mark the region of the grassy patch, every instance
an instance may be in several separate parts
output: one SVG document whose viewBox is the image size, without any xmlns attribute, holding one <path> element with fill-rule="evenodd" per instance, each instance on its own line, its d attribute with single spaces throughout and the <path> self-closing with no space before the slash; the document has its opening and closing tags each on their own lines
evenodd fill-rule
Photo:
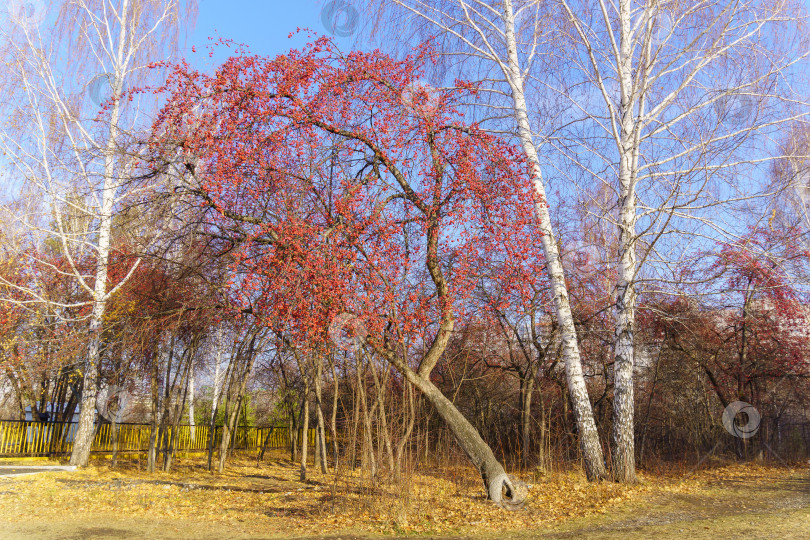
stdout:
<svg viewBox="0 0 810 540">
<path fill-rule="evenodd" d="M 40 529 L 63 525 L 77 531 L 101 523 L 119 523 L 110 530 L 132 532 L 137 536 L 160 537 L 176 528 L 173 537 L 213 537 L 226 530 L 232 537 L 326 535 L 465 535 L 502 536 L 506 533 L 518 537 L 541 532 L 561 537 L 589 535 L 626 538 L 643 537 L 653 529 L 665 535 L 689 531 L 691 536 L 706 530 L 723 533 L 722 525 L 743 530 L 751 516 L 783 515 L 784 520 L 805 515 L 810 497 L 807 471 L 747 465 L 722 467 L 685 476 L 681 474 L 641 475 L 641 484 L 634 486 L 587 482 L 579 471 L 528 475 L 530 497 L 524 509 L 508 513 L 487 502 L 472 470 L 465 467 L 442 468 L 428 475 L 412 474 L 372 482 L 358 473 L 343 471 L 327 475 L 312 473 L 306 484 L 298 481 L 298 466 L 278 457 L 257 466 L 255 460 L 235 460 L 223 475 L 207 472 L 201 459 L 182 460 L 172 473 L 147 474 L 132 461 L 113 471 L 103 461 L 81 471 L 24 477 L 0 484 L 0 518 L 22 537 L 34 518 Z M 88 537 L 106 537 L 100 531 Z"/>
</svg>

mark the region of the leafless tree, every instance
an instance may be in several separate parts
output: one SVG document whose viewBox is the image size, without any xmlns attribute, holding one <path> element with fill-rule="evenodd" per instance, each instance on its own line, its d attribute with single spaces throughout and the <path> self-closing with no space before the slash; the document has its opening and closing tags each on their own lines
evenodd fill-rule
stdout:
<svg viewBox="0 0 810 540">
<path fill-rule="evenodd" d="M 756 211 L 755 197 L 767 194 L 759 176 L 774 158 L 773 134 L 806 114 L 807 99 L 801 93 L 801 67 L 807 58 L 804 8 L 797 3 L 724 0 L 683 3 L 654 0 L 587 3 L 564 0 L 545 3 L 519 0 L 389 0 L 377 2 L 376 21 L 413 29 L 417 38 L 436 36 L 440 54 L 456 66 L 456 74 L 482 82 L 483 89 L 476 114 L 493 130 L 513 134 L 534 167 L 532 180 L 540 201 L 546 202 L 545 180 L 559 182 L 565 199 L 602 184 L 612 195 L 596 217 L 612 223 L 616 230 L 614 301 L 614 370 L 613 477 L 620 481 L 635 482 L 633 413 L 634 329 L 640 269 L 651 261 L 658 278 L 674 266 L 670 262 L 707 238 L 733 237 L 741 232 L 738 210 Z M 571 394 L 589 478 L 605 475 L 584 381 L 555 237 L 545 205 L 538 205 L 537 216 L 544 234 L 544 251 L 553 288 Z M 682 241 L 686 232 L 693 240 L 685 246 L 664 239 L 676 236 Z"/>
<path fill-rule="evenodd" d="M 482 114 L 499 122 L 487 124 L 495 131 L 512 133 L 522 148 L 531 168 L 531 182 L 535 195 L 535 212 L 542 235 L 541 248 L 545 257 L 562 344 L 562 352 L 570 396 L 577 423 L 580 444 L 588 477 L 594 479 L 606 477 L 603 455 L 583 373 L 582 364 L 560 253 L 549 207 L 541 156 L 542 145 L 532 129 L 531 90 L 526 84 L 543 34 L 535 35 L 527 51 L 518 30 L 517 18 L 525 9 L 515 10 L 512 0 L 498 1 L 383 0 L 373 3 L 374 21 L 390 21 L 400 29 L 414 29 L 417 37 L 439 36 L 441 51 L 459 66 L 464 75 L 483 82 Z"/>
<path fill-rule="evenodd" d="M 15 23 L 4 30 L 2 91 L 4 124 L 0 132 L 0 146 L 13 167 L 14 177 L 44 197 L 37 214 L 15 216 L 41 239 L 55 238 L 69 262 L 68 274 L 87 296 L 78 303 L 90 306 L 88 331 L 91 338 L 83 371 L 84 381 L 80 419 L 70 464 L 87 466 L 93 433 L 94 409 L 99 358 L 99 338 L 106 305 L 127 279 L 111 287 L 108 278 L 115 212 L 131 193 L 129 181 L 137 172 L 138 155 L 133 155 L 136 131 L 150 119 L 146 115 L 153 99 L 145 95 L 130 101 L 128 89 L 147 83 L 154 74 L 147 66 L 151 62 L 164 59 L 176 49 L 181 28 L 194 18 L 195 0 L 65 0 L 60 2 L 36 3 L 11 17 Z M 81 216 L 87 223 L 85 231 L 66 230 L 64 211 Z M 32 289 L 18 285 L 31 301 L 46 302 Z M 138 265 L 137 259 L 130 264 L 128 278 Z M 8 187 L 19 190 L 19 183 L 13 181 Z M 43 27 L 54 19 L 53 28 Z"/>
</svg>

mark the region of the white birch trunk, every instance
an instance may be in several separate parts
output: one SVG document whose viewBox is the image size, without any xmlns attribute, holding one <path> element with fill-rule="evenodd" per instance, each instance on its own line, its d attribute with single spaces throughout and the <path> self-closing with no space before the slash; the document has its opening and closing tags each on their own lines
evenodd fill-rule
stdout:
<svg viewBox="0 0 810 540">
<path fill-rule="evenodd" d="M 97 258 L 93 296 L 93 307 L 89 330 L 90 342 L 84 371 L 81 410 L 70 461 L 73 466 L 84 467 L 88 464 L 94 433 L 95 406 L 97 394 L 97 381 L 100 358 L 100 336 L 108 297 L 107 286 L 109 258 L 110 254 L 113 207 L 120 182 L 116 178 L 115 156 L 118 137 L 118 124 L 121 114 L 121 95 L 123 88 L 125 72 L 124 49 L 127 38 L 127 0 L 125 0 L 117 47 L 117 55 L 114 76 L 113 89 L 114 103 L 112 104 L 106 146 L 104 150 L 104 176 L 99 216 Z"/>
<path fill-rule="evenodd" d="M 1 28 L 3 65 L 10 84 L 3 88 L 2 112 L 7 114 L 0 126 L 0 146 L 7 161 L 33 189 L 35 200 L 54 215 L 52 227 L 42 228 L 35 213 L 17 216 L 25 227 L 58 243 L 67 265 L 67 274 L 87 297 L 65 305 L 42 295 L 35 286 L 21 286 L 16 289 L 35 302 L 68 308 L 90 306 L 87 352 L 83 368 L 83 388 L 78 429 L 74 439 L 71 464 L 81 466 L 88 464 L 93 435 L 103 324 L 108 299 L 130 278 L 140 261 L 135 262 L 113 288 L 108 282 L 114 210 L 134 163 L 139 160 L 126 152 L 124 130 L 136 130 L 141 117 L 135 109 L 128 108 L 124 115 L 123 88 L 148 79 L 146 63 L 153 61 L 156 48 L 175 40 L 174 26 L 180 7 L 176 0 L 137 3 L 133 0 L 108 0 L 93 2 L 74 0 L 67 2 L 35 2 L 27 7 L 43 16 L 38 22 L 21 23 L 21 29 Z M 106 105 L 100 117 L 97 102 L 88 109 L 76 93 L 90 76 L 89 97 L 96 101 L 105 97 Z M 110 85 L 111 96 L 93 94 L 101 80 Z M 87 273 L 83 261 L 95 261 L 95 268 Z M 21 39 L 5 40 L 12 31 Z M 24 199 L 29 196 L 15 193 Z"/>
<path fill-rule="evenodd" d="M 545 132 L 555 134 L 548 143 L 565 156 L 571 169 L 584 174 L 584 194 L 599 185 L 617 194 L 610 205 L 596 202 L 593 214 L 600 223 L 616 223 L 614 332 L 614 428 L 612 432 L 614 477 L 621 481 L 635 482 L 633 428 L 634 329 L 639 267 L 651 258 L 662 259 L 663 281 L 678 287 L 678 276 L 665 276 L 692 249 L 689 237 L 735 240 L 745 233 L 736 214 L 713 211 L 741 204 L 770 197 L 770 188 L 752 181 L 743 186 L 737 183 L 762 176 L 762 168 L 781 158 L 769 145 L 777 128 L 789 130 L 808 115 L 792 105 L 806 102 L 806 77 L 793 78 L 810 53 L 804 43 L 804 18 L 791 3 L 768 4 L 727 0 L 717 3 L 633 2 L 629 0 L 549 3 L 503 0 L 389 0 L 409 13 L 392 13 L 387 22 L 400 29 L 411 14 L 443 36 L 441 53 L 472 69 L 472 77 L 481 81 L 486 92 L 477 104 L 490 109 L 495 129 L 508 130 L 499 120 L 505 107 L 512 107 L 517 123 L 517 134 L 532 167 L 536 194 L 545 195 L 531 127 L 540 124 Z M 589 436 L 588 415 L 580 386 L 581 370 L 574 332 L 568 321 L 569 307 L 547 210 L 536 209 L 545 236 L 543 244 L 563 341 L 563 356 L 580 435 Z M 502 94 L 492 68 L 503 70 L 513 102 L 508 105 L 497 101 Z M 555 119 L 544 114 L 548 109 L 553 115 L 559 98 L 569 99 L 570 111 Z M 656 245 L 672 231 L 680 237 L 658 253 Z M 528 82 L 530 105 L 549 106 L 541 111 L 527 109 L 523 78 Z M 388 10 L 388 0 L 379 0 L 380 12 Z M 576 173 L 569 178 L 572 188 L 578 184 Z M 588 153 L 587 160 L 579 157 L 581 149 Z M 545 74 L 549 66 L 559 72 Z"/>
<path fill-rule="evenodd" d="M 213 385 L 213 391 L 211 411 L 211 420 L 212 430 L 214 424 L 216 411 L 219 401 L 221 390 L 221 364 L 223 348 L 223 343 L 222 328 L 220 324 L 217 338 L 218 342 L 217 347 L 217 352 Z"/>
<path fill-rule="evenodd" d="M 306 481 L 308 452 L 308 433 L 310 417 L 309 416 L 309 385 L 305 382 L 304 387 L 303 410 L 301 429 L 301 456 L 299 472 L 299 478 L 302 482 Z"/>
<path fill-rule="evenodd" d="M 531 132 L 514 31 L 514 17 L 511 0 L 504 0 L 504 21 L 508 51 L 508 63 L 503 69 L 511 90 L 515 119 L 521 144 L 531 167 L 533 188 L 536 196 L 535 209 L 542 234 L 542 247 L 547 266 L 562 343 L 562 355 L 566 372 L 566 378 L 577 427 L 586 473 L 589 479 L 600 479 L 606 476 L 603 454 L 584 377 L 579 347 L 562 264 L 550 216 L 540 163 Z"/>
<path fill-rule="evenodd" d="M 620 7 L 620 53 L 618 69 L 621 93 L 621 129 L 619 155 L 619 184 L 620 188 L 619 203 L 618 277 L 616 285 L 616 293 L 614 337 L 614 385 L 612 450 L 613 478 L 622 482 L 635 482 L 634 431 L 634 384 L 633 377 L 634 355 L 634 327 L 636 300 L 635 284 L 636 262 L 635 248 L 636 238 L 635 166 L 636 130 L 634 114 L 635 104 L 634 86 L 632 78 L 632 52 L 630 11 L 632 7 L 629 0 L 622 0 Z"/>
<path fill-rule="evenodd" d="M 192 441 L 195 440 L 196 431 L 195 424 L 194 397 L 195 399 L 195 386 L 194 367 L 192 363 L 190 370 L 188 381 L 188 402 L 189 400 L 188 415 L 190 428 L 190 432 Z M 193 362 L 193 359 L 189 361 Z"/>
<path fill-rule="evenodd" d="M 495 2 L 472 1 L 426 1 L 392 0 L 396 4 L 459 43 L 467 51 L 455 50 L 446 54 L 467 54 L 478 62 L 490 63 L 492 68 L 501 70 L 509 88 L 508 96 L 515 121 L 516 133 L 531 169 L 530 181 L 536 198 L 535 211 L 542 237 L 541 244 L 551 286 L 555 311 L 559 324 L 567 383 L 575 417 L 586 473 L 590 479 L 600 479 L 606 476 L 602 450 L 585 381 L 581 357 L 562 264 L 547 202 L 545 186 L 537 148 L 533 138 L 526 101 L 523 70 L 527 68 L 519 59 L 514 7 L 511 0 Z M 488 84 L 493 81 L 485 66 L 483 78 Z M 498 105 L 493 107 L 499 117 L 502 113 Z M 501 89 L 489 88 L 497 95 L 501 94 Z M 502 48 L 505 44 L 505 56 Z"/>
</svg>

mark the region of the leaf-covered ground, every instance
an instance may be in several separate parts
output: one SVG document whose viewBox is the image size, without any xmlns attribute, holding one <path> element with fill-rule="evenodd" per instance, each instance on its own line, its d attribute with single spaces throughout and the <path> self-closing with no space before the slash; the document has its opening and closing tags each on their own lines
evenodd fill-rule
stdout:
<svg viewBox="0 0 810 540">
<path fill-rule="evenodd" d="M 146 474 L 131 463 L 113 471 L 102 461 L 87 469 L 71 473 L 62 472 L 0 480 L 0 538 L 108 538 L 129 537 L 182 538 L 261 537 L 421 535 L 470 536 L 534 535 L 611 537 L 632 538 L 631 532 L 657 526 L 665 537 L 670 526 L 674 532 L 689 530 L 678 524 L 742 515 L 759 510 L 773 515 L 780 510 L 806 512 L 810 509 L 810 474 L 807 468 L 789 469 L 748 465 L 732 465 L 689 474 L 641 475 L 642 484 L 630 487 L 609 483 L 588 483 L 579 472 L 523 475 L 530 483 L 530 497 L 524 509 L 509 513 L 484 500 L 473 471 L 465 467 L 445 468 L 428 475 L 414 475 L 372 483 L 357 475 L 312 473 L 308 483 L 298 482 L 298 468 L 281 458 L 257 466 L 255 460 L 238 460 L 222 475 L 207 473 L 201 460 L 185 460 L 171 473 Z M 783 494 L 775 498 L 774 486 L 789 486 Z"/>
</svg>

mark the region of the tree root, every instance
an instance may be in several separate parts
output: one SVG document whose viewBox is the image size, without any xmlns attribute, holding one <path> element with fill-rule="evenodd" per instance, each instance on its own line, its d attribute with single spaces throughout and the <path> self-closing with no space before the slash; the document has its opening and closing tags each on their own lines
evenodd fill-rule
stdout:
<svg viewBox="0 0 810 540">
<path fill-rule="evenodd" d="M 516 510 L 522 508 L 528 495 L 528 487 L 526 483 L 516 478 L 503 473 L 496 476 L 488 482 L 487 490 L 489 499 L 502 508 L 509 510 Z"/>
</svg>

